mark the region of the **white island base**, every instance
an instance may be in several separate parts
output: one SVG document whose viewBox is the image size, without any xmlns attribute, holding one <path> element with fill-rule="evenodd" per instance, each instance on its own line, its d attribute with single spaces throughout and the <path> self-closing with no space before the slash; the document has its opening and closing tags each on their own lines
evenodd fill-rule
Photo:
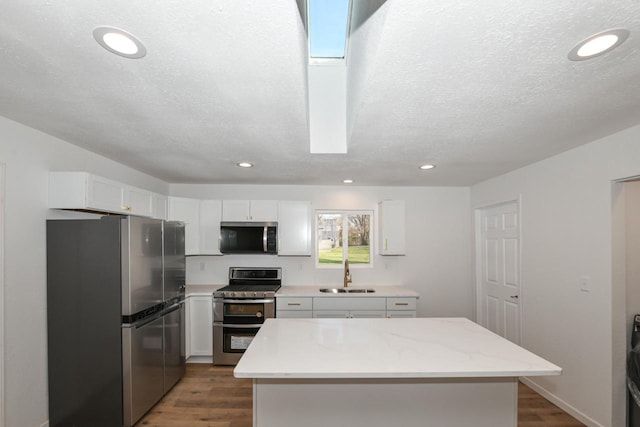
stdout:
<svg viewBox="0 0 640 427">
<path fill-rule="evenodd" d="M 254 379 L 254 427 L 321 427 L 334 426 L 363 427 L 496 427 L 517 425 L 517 382 L 515 378 L 492 378 L 488 379 L 384 379 L 335 380 L 305 379 L 292 380 L 270 379 Z"/>
<path fill-rule="evenodd" d="M 411 319 L 267 319 L 234 370 L 234 376 L 241 378 L 252 378 L 254 382 L 254 427 L 506 427 L 517 427 L 517 377 L 523 376 L 557 375 L 562 372 L 559 367 L 465 319 L 457 318 L 415 318 Z"/>
</svg>

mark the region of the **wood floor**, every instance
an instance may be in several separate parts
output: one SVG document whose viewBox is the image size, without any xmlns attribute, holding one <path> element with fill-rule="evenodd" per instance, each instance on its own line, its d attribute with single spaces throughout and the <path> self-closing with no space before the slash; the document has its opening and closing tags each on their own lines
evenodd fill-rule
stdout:
<svg viewBox="0 0 640 427">
<path fill-rule="evenodd" d="M 232 367 L 223 367 L 206 364 L 188 364 L 185 376 L 135 427 L 252 427 L 252 382 L 248 379 L 235 379 L 232 374 Z M 578 427 L 585 426 L 523 384 L 519 384 L 518 427 Z"/>
</svg>

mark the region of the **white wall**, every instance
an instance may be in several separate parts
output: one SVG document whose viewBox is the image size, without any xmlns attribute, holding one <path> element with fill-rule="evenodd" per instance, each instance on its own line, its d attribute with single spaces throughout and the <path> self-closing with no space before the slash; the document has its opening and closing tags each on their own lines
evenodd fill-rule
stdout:
<svg viewBox="0 0 640 427">
<path fill-rule="evenodd" d="M 612 260 L 612 224 L 613 180 L 640 174 L 640 126 L 627 130 L 471 187 L 471 207 L 476 208 L 521 196 L 522 264 L 522 308 L 523 324 L 522 345 L 562 367 L 564 373 L 558 377 L 535 377 L 535 383 L 565 407 L 591 425 L 620 426 L 620 403 L 625 355 L 612 351 L 614 335 L 625 329 L 624 321 L 613 315 L 614 311 L 625 310 L 624 306 L 615 308 Z M 590 276 L 591 292 L 580 292 L 578 279 L 582 276 Z"/>
<path fill-rule="evenodd" d="M 337 186 L 279 186 L 199 185 L 171 184 L 171 195 L 207 199 L 249 199 L 310 200 L 314 209 L 369 209 L 375 211 L 374 218 L 377 224 L 377 202 L 386 199 L 401 199 L 406 201 L 407 255 L 394 257 L 374 256 L 373 268 L 361 268 L 352 265 L 353 286 L 372 284 L 399 284 L 415 290 L 421 295 L 418 304 L 418 314 L 422 316 L 461 316 L 473 318 L 473 300 L 471 282 L 471 224 L 469 204 L 469 189 L 457 187 L 359 187 Z M 188 257 L 187 280 L 188 284 L 226 284 L 229 266 L 281 266 L 283 270 L 283 281 L 285 285 L 341 285 L 343 270 L 339 269 L 316 269 L 314 257 L 281 257 L 265 255 L 227 255 L 219 257 Z"/>
<path fill-rule="evenodd" d="M 163 182 L 42 133 L 0 117 L 0 163 L 6 163 L 5 272 L 5 304 L 0 314 L 4 315 L 5 325 L 5 392 L 5 426 L 10 427 L 39 427 L 48 419 L 47 386 L 46 287 L 46 274 L 45 221 L 48 215 L 59 215 L 47 209 L 48 185 L 48 171 L 53 170 L 85 170 L 156 192 L 166 193 L 169 187 Z"/>
</svg>

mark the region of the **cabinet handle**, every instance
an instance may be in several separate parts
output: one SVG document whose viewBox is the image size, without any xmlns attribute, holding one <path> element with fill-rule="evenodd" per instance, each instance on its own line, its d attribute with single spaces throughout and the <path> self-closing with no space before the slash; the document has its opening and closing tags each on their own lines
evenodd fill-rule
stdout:
<svg viewBox="0 0 640 427">
<path fill-rule="evenodd" d="M 388 240 L 389 239 L 385 238 L 385 250 L 388 250 Z"/>
<path fill-rule="evenodd" d="M 131 206 L 121 206 L 121 209 L 128 211 L 132 210 L 131 209 Z"/>
<path fill-rule="evenodd" d="M 394 304 L 397 306 L 407 306 L 410 305 L 406 302 L 395 302 Z"/>
<path fill-rule="evenodd" d="M 292 306 L 299 306 L 302 304 L 298 302 L 288 302 L 289 303 L 286 305 Z"/>
</svg>

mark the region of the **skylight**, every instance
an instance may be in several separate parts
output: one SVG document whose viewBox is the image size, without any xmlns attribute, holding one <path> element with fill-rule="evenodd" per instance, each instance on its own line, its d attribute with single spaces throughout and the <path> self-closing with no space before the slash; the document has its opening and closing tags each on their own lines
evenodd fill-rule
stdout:
<svg viewBox="0 0 640 427">
<path fill-rule="evenodd" d="M 310 55 L 311 58 L 345 58 L 345 53 L 348 29 L 350 5 L 350 0 L 308 0 L 308 6 L 309 37 Z"/>
</svg>

